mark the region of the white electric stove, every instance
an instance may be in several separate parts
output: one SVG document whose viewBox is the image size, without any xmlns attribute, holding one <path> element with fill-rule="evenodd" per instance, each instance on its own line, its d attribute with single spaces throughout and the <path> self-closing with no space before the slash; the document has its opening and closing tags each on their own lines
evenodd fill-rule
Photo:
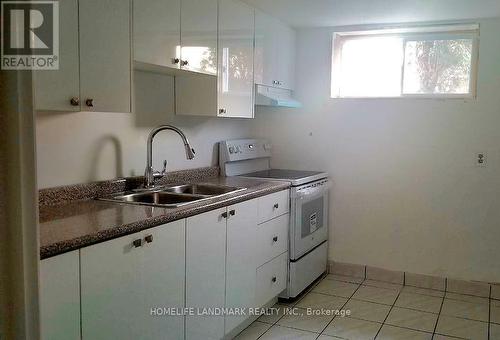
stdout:
<svg viewBox="0 0 500 340">
<path fill-rule="evenodd" d="M 270 165 L 272 145 L 266 140 L 260 139 L 239 139 L 220 142 L 219 149 L 219 158 L 222 174 L 226 176 L 235 176 L 282 181 L 286 181 L 290 183 L 289 261 L 287 289 L 279 296 L 285 298 L 294 298 L 326 271 L 327 267 L 328 227 L 328 207 L 329 185 L 328 174 L 324 172 L 278 169 L 272 169 Z"/>
</svg>

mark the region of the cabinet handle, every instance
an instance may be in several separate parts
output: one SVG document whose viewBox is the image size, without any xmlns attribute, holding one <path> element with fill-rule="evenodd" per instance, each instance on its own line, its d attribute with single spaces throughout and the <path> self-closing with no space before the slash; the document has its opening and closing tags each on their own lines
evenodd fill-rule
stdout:
<svg viewBox="0 0 500 340">
<path fill-rule="evenodd" d="M 142 241 L 141 239 L 137 239 L 132 242 L 132 243 L 135 248 L 141 247 L 142 245 Z"/>
<path fill-rule="evenodd" d="M 152 235 L 148 235 L 143 239 L 148 243 L 152 243 L 153 241 L 153 237 Z"/>
<path fill-rule="evenodd" d="M 279 204 L 277 203 L 275 203 L 273 207 L 274 209 L 278 209 L 279 208 Z"/>
<path fill-rule="evenodd" d="M 182 60 L 181 62 L 181 66 L 186 66 L 190 63 L 186 60 Z"/>
<path fill-rule="evenodd" d="M 91 98 L 87 98 L 85 102 L 88 107 L 92 107 L 94 106 L 94 102 L 92 101 L 95 101 Z"/>
<path fill-rule="evenodd" d="M 235 214 L 235 210 L 230 210 L 229 214 L 232 216 L 236 215 Z"/>
<path fill-rule="evenodd" d="M 224 218 L 227 218 L 228 215 L 227 212 L 225 212 L 220 215 Z"/>
<path fill-rule="evenodd" d="M 172 64 L 179 64 L 180 63 L 180 59 L 178 58 L 172 58 Z"/>
<path fill-rule="evenodd" d="M 219 110 L 219 114 L 225 114 L 226 113 L 226 109 L 224 108 L 220 108 Z"/>
<path fill-rule="evenodd" d="M 274 283 L 276 283 L 277 279 L 276 276 L 274 276 L 271 281 Z"/>
<path fill-rule="evenodd" d="M 79 97 L 72 97 L 70 100 L 70 104 L 73 106 L 79 106 L 80 102 L 80 101 Z"/>
<path fill-rule="evenodd" d="M 273 238 L 273 242 L 277 242 L 278 240 L 278 236 L 274 236 Z"/>
</svg>

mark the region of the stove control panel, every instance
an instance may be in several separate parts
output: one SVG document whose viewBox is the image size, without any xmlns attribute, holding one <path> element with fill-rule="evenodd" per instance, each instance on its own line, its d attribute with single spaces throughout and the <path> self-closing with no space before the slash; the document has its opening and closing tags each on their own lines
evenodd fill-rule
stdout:
<svg viewBox="0 0 500 340">
<path fill-rule="evenodd" d="M 266 140 L 258 139 L 239 139 L 235 140 L 231 140 L 220 142 L 219 150 L 221 158 L 226 162 L 238 161 L 243 160 L 271 157 L 271 151 L 272 147 L 270 143 Z"/>
</svg>

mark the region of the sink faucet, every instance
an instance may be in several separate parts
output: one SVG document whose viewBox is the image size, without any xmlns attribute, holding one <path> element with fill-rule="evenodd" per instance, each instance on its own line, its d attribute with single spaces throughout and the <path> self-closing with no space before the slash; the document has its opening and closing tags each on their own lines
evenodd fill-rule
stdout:
<svg viewBox="0 0 500 340">
<path fill-rule="evenodd" d="M 174 126 L 170 125 L 161 125 L 161 126 L 154 128 L 150 133 L 148 137 L 147 144 L 147 162 L 145 172 L 144 188 L 150 188 L 154 187 L 154 182 L 155 176 L 163 175 L 166 171 L 166 160 L 164 163 L 164 170 L 160 173 L 154 171 L 152 163 L 152 146 L 153 140 L 157 133 L 164 130 L 171 130 L 175 132 L 182 138 L 184 145 L 186 154 L 186 158 L 190 160 L 195 157 L 195 151 L 190 145 L 188 140 L 184 133 L 178 128 Z"/>
</svg>

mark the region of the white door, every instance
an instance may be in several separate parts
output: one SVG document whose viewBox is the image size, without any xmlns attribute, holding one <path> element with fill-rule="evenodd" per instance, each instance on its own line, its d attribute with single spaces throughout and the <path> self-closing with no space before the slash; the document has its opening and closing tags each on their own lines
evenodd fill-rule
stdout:
<svg viewBox="0 0 500 340">
<path fill-rule="evenodd" d="M 149 339 L 153 340 L 162 339 L 175 340 L 184 338 L 184 316 L 163 315 L 158 308 L 175 308 L 181 311 L 184 306 L 185 272 L 185 227 L 186 219 L 176 221 L 141 232 L 143 241 L 143 255 L 140 268 L 142 285 L 141 294 L 142 298 L 141 309 L 137 317 L 142 319 L 142 330 L 141 339 Z"/>
<path fill-rule="evenodd" d="M 79 97 L 80 95 L 79 82 L 79 51 L 78 47 L 79 43 L 78 28 L 78 4 L 77 0 L 67 0 L 59 2 L 59 70 L 34 71 L 34 87 L 35 109 L 39 110 L 56 111 L 80 111 Z"/>
<path fill-rule="evenodd" d="M 295 45 L 296 35 L 295 31 L 291 28 L 278 21 L 275 30 L 277 38 L 275 47 L 277 48 L 276 55 L 276 61 L 273 66 L 277 68 L 276 72 L 278 83 L 274 86 L 293 90 L 295 86 Z"/>
<path fill-rule="evenodd" d="M 254 10 L 237 0 L 219 0 L 219 27 L 218 58 L 219 62 L 218 69 L 219 77 L 218 102 L 219 110 L 218 115 L 221 117 L 230 117 L 253 118 L 254 113 L 253 96 L 254 85 L 253 66 L 254 42 Z"/>
<path fill-rule="evenodd" d="M 81 302 L 82 340 L 103 340 L 116 339 L 125 340 L 139 339 L 143 336 L 141 331 L 143 326 L 141 321 L 150 315 L 144 315 L 143 298 L 146 293 L 141 287 L 141 263 L 143 248 L 134 246 L 134 242 L 142 242 L 141 233 L 136 233 L 81 249 Z"/>
<path fill-rule="evenodd" d="M 217 75 L 217 0 L 182 0 L 181 13 L 181 68 L 189 71 Z"/>
<path fill-rule="evenodd" d="M 295 41 L 295 31 L 278 20 L 260 11 L 256 11 L 255 26 L 255 83 L 270 86 L 290 89 L 294 89 Z"/>
<path fill-rule="evenodd" d="M 41 340 L 75 340 L 80 339 L 80 288 L 79 265 L 79 251 L 73 251 L 60 255 L 42 260 L 40 264 L 40 316 Z"/>
<path fill-rule="evenodd" d="M 256 272 L 257 264 L 255 260 L 259 249 L 256 243 L 257 223 L 257 198 L 228 207 L 227 238 L 226 269 L 226 307 L 231 308 L 244 308 L 255 307 L 255 292 Z M 225 325 L 225 331 L 227 335 L 249 316 L 226 316 Z"/>
<path fill-rule="evenodd" d="M 134 60 L 146 63 L 173 68 L 179 68 L 180 64 L 180 36 L 181 14 L 181 0 L 134 0 L 133 20 L 134 34 Z"/>
<path fill-rule="evenodd" d="M 222 208 L 187 218 L 186 223 L 186 308 L 195 308 L 197 314 L 207 308 L 223 308 L 225 304 L 225 267 L 226 245 L 226 227 L 227 213 L 226 208 Z M 203 340 L 220 339 L 224 336 L 224 316 L 204 315 L 187 315 L 186 320 L 186 339 L 191 340 L 205 339 Z"/>
<path fill-rule="evenodd" d="M 273 86 L 273 80 L 276 79 L 276 71 L 277 65 L 275 65 L 277 48 L 274 44 L 274 20 L 271 16 L 256 9 L 255 14 L 255 68 L 255 83 L 269 86 Z"/>
<path fill-rule="evenodd" d="M 130 0 L 79 0 L 80 36 L 80 98 L 82 111 L 131 112 L 131 20 L 130 15 L 131 7 Z"/>
</svg>

